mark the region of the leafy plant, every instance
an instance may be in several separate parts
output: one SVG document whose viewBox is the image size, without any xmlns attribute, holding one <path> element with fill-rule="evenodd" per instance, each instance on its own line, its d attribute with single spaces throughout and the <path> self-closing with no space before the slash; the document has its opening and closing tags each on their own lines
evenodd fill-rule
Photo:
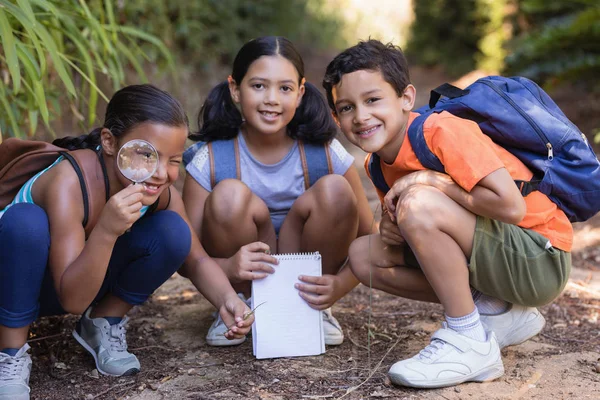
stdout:
<svg viewBox="0 0 600 400">
<path fill-rule="evenodd" d="M 327 8 L 324 0 L 289 0 L 284 2 L 277 0 L 248 1 L 244 0 L 206 0 L 184 1 L 144 0 L 128 0 L 120 3 L 116 11 L 116 17 L 119 22 L 135 26 L 144 31 L 161 37 L 172 51 L 188 63 L 200 67 L 222 63 L 229 64 L 241 46 L 250 39 L 265 35 L 283 35 L 295 42 L 306 43 L 319 47 L 335 47 L 340 45 L 337 33 L 343 23 L 341 16 Z M 155 50 L 143 48 L 151 60 L 155 57 Z"/>
<path fill-rule="evenodd" d="M 514 51 L 507 59 L 507 73 L 524 75 L 541 82 L 546 82 L 546 87 L 566 81 L 585 81 L 594 84 L 600 71 L 600 3 L 596 0 L 545 1 L 539 0 L 521 0 L 520 5 L 520 13 L 525 22 L 520 34 L 513 44 Z"/>
<path fill-rule="evenodd" d="M 95 6 L 92 10 L 85 0 L 0 0 L 0 76 L 3 82 L 0 86 L 0 131 L 19 137 L 30 136 L 35 133 L 40 118 L 50 131 L 49 121 L 61 114 L 60 104 L 66 99 L 71 109 L 86 127 L 93 125 L 96 119 L 96 107 L 99 98 L 109 101 L 99 86 L 98 75 L 106 77 L 115 90 L 124 84 L 126 68 L 131 65 L 143 81 L 147 81 L 142 66 L 145 55 L 137 43 L 147 43 L 168 66 L 173 67 L 172 55 L 159 38 L 134 27 L 117 23 L 112 1 L 103 1 L 101 7 Z M 27 133 L 22 130 L 24 126 L 28 126 Z"/>
<path fill-rule="evenodd" d="M 434 0 L 430 1 L 413 1 L 415 19 L 411 27 L 410 37 L 407 46 L 407 56 L 416 63 L 430 66 L 441 65 L 452 75 L 460 75 L 470 71 L 475 68 L 480 68 L 491 71 L 497 71 L 502 67 L 504 55 L 503 46 L 507 38 L 507 32 L 502 27 L 505 17 L 507 0 L 466 0 L 462 1 L 444 0 Z"/>
</svg>

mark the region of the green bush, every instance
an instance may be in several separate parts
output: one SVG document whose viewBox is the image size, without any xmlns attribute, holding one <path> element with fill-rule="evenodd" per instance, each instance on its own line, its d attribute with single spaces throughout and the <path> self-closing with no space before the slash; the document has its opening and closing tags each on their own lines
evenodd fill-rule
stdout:
<svg viewBox="0 0 600 400">
<path fill-rule="evenodd" d="M 519 4 L 519 15 L 524 22 L 512 47 L 515 51 L 507 57 L 507 73 L 524 75 L 549 86 L 563 82 L 585 81 L 597 86 L 600 72 L 600 2 L 593 0 L 562 1 L 556 0 L 522 0 Z"/>
<path fill-rule="evenodd" d="M 98 86 L 97 74 L 105 76 L 115 89 L 124 85 L 126 67 L 132 65 L 144 81 L 145 77 L 141 63 L 145 55 L 137 47 L 137 43 L 146 42 L 167 64 L 172 63 L 169 51 L 157 38 L 131 26 L 119 24 L 115 20 L 111 1 L 103 2 L 102 7 L 89 8 L 85 0 L 0 0 L 0 75 L 3 79 L 0 89 L 0 132 L 8 136 L 31 136 L 35 133 L 40 118 L 51 132 L 49 122 L 61 114 L 61 104 L 68 104 L 72 113 L 76 115 L 85 127 L 93 126 L 96 118 L 96 107 L 99 96 L 108 101 L 107 97 Z"/>
<path fill-rule="evenodd" d="M 503 46 L 507 38 L 507 32 L 502 27 L 504 20 L 507 0 L 433 0 L 431 1 L 413 1 L 415 18 L 411 28 L 410 35 L 407 47 L 407 55 L 412 62 L 429 66 L 442 65 L 448 73 L 455 76 L 463 74 L 477 68 L 493 71 L 501 70 L 504 56 Z"/>
<path fill-rule="evenodd" d="M 340 46 L 337 31 L 344 22 L 339 15 L 321 12 L 325 5 L 323 0 L 264 0 L 257 2 L 242 0 L 214 0 L 176 1 L 154 0 L 129 0 L 120 3 L 117 13 L 118 22 L 136 26 L 143 31 L 161 37 L 172 51 L 180 56 L 188 63 L 198 66 L 205 66 L 216 63 L 229 64 L 241 46 L 250 39 L 265 35 L 282 35 L 297 43 L 307 43 L 322 48 Z M 149 49 L 147 53 L 152 60 L 155 56 L 156 50 Z"/>
</svg>

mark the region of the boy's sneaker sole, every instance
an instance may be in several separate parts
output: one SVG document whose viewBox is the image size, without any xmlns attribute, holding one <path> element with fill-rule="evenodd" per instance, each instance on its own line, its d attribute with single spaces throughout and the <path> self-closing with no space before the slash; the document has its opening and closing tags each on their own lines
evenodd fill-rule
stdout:
<svg viewBox="0 0 600 400">
<path fill-rule="evenodd" d="M 132 368 L 120 375 L 108 373 L 109 372 L 104 371 L 100 368 L 96 352 L 89 346 L 85 340 L 83 340 L 76 330 L 73 330 L 72 334 L 75 339 L 92 355 L 95 361 L 96 367 L 97 370 L 104 375 L 117 377 L 122 376 L 128 376 L 136 374 L 140 372 L 140 369 L 136 368 Z"/>
<path fill-rule="evenodd" d="M 405 379 L 403 376 L 392 373 L 393 372 L 388 373 L 389 378 L 394 384 L 408 387 L 419 388 L 439 388 L 458 385 L 459 384 L 467 382 L 480 382 L 491 381 L 504 375 L 504 367 L 502 362 L 501 360 L 489 366 L 482 370 L 469 375 L 465 375 L 459 379 L 451 378 L 445 380 L 441 379 L 433 383 L 427 380 L 417 380 Z"/>
</svg>

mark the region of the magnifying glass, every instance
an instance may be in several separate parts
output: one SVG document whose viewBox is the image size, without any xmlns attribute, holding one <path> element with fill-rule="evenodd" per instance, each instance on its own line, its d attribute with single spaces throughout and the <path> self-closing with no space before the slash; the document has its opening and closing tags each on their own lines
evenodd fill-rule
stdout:
<svg viewBox="0 0 600 400">
<path fill-rule="evenodd" d="M 119 150 L 117 157 L 117 166 L 122 175 L 131 181 L 135 184 L 143 182 L 149 179 L 155 172 L 158 166 L 159 157 L 156 149 L 152 144 L 144 140 L 139 139 L 135 139 L 125 143 Z"/>
</svg>

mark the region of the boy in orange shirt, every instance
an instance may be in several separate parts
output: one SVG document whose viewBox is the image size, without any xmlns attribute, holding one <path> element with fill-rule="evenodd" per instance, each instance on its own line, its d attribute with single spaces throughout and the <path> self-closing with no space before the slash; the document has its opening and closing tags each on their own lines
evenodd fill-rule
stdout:
<svg viewBox="0 0 600 400">
<path fill-rule="evenodd" d="M 418 114 L 412 112 L 416 90 L 410 83 L 407 63 L 400 48 L 373 40 L 358 43 L 341 53 L 328 65 L 323 83 L 330 106 L 342 131 L 349 141 L 369 153 L 377 153 L 385 182 L 392 188 L 387 194 L 378 191 L 383 211 L 379 234 L 356 239 L 350 247 L 350 264 L 353 272 L 361 282 L 390 293 L 407 298 L 442 303 L 446 321 L 433 336 L 429 345 L 414 357 L 395 363 L 389 371 L 390 380 L 399 385 L 425 388 L 449 386 L 468 381 L 485 381 L 500 377 L 505 372 L 499 348 L 520 343 L 539 333 L 546 322 L 536 307 L 550 302 L 559 295 L 567 282 L 571 265 L 572 226 L 564 213 L 542 193 L 536 191 L 523 198 L 514 180 L 530 180 L 533 174 L 521 161 L 481 132 L 477 124 L 444 112 L 428 117 L 422 129 L 428 146 L 444 165 L 445 173 L 428 170 L 419 162 L 407 136 L 407 129 Z"/>
</svg>

